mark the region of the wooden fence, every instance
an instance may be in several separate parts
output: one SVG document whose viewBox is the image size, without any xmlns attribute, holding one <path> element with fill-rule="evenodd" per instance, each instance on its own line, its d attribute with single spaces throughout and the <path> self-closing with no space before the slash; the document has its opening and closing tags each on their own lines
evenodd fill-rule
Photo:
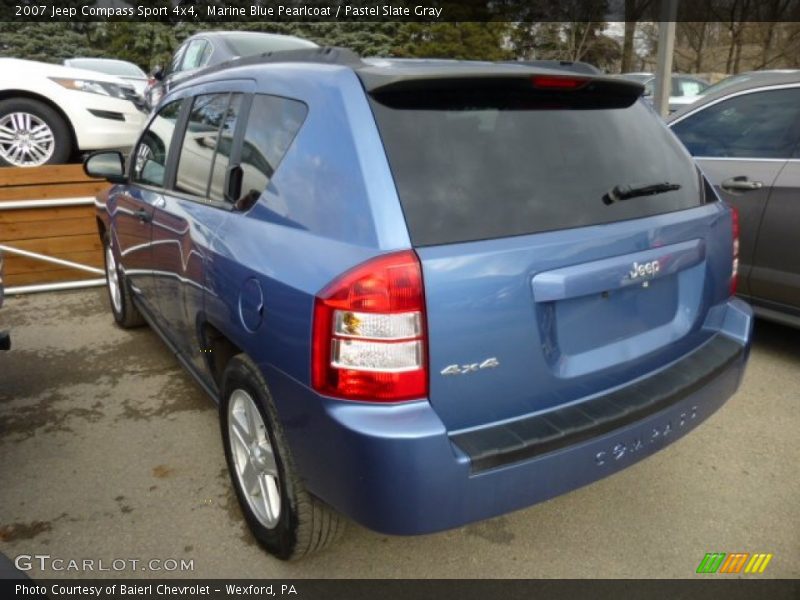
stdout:
<svg viewBox="0 0 800 600">
<path fill-rule="evenodd" d="M 0 249 L 5 257 L 6 293 L 19 293 L 49 289 L 59 289 L 101 284 L 103 261 L 102 248 L 97 232 L 94 202 L 95 195 L 109 185 L 105 181 L 88 178 L 84 173 L 81 165 L 59 165 L 33 168 L 0 168 Z"/>
</svg>

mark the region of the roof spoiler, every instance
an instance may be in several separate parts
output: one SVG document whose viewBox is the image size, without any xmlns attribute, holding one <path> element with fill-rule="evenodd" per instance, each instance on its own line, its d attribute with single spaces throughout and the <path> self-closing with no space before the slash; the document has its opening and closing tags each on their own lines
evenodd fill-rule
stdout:
<svg viewBox="0 0 800 600">
<path fill-rule="evenodd" d="M 555 108 L 586 109 L 622 108 L 630 106 L 642 95 L 644 88 L 641 84 L 617 78 L 541 70 L 522 71 L 516 68 L 513 73 L 496 66 L 496 70 L 481 68 L 472 72 L 463 69 L 423 71 L 403 74 L 368 74 L 369 68 L 356 71 L 370 95 L 381 104 L 398 108 L 412 109 L 471 108 L 530 109 Z"/>
</svg>

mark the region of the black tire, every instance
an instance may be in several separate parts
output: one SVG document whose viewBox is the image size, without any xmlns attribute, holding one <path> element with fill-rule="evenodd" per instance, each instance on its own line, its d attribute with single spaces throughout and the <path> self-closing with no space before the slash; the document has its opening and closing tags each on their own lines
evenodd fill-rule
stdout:
<svg viewBox="0 0 800 600">
<path fill-rule="evenodd" d="M 325 548 L 342 536 L 346 523 L 344 517 L 307 492 L 296 471 L 268 387 L 256 365 L 244 353 L 231 358 L 224 372 L 222 382 L 222 400 L 220 404 L 220 420 L 226 459 L 233 486 L 245 519 L 255 538 L 266 551 L 282 560 L 295 560 Z M 244 390 L 253 398 L 265 425 L 270 444 L 274 452 L 279 476 L 278 481 L 281 503 L 280 512 L 275 525 L 271 528 L 266 527 L 254 513 L 248 503 L 235 470 L 228 424 L 231 395 L 237 390 Z"/>
<path fill-rule="evenodd" d="M 108 293 L 110 306 L 115 322 L 122 328 L 127 329 L 141 326 L 145 324 L 145 320 L 134 303 L 131 290 L 123 274 L 117 265 L 115 264 L 113 268 L 116 272 L 119 291 L 119 306 L 115 305 L 110 279 L 111 275 L 111 270 L 109 264 L 109 251 L 114 258 L 116 263 L 116 253 L 113 247 L 110 236 L 107 233 L 104 237 L 104 260 L 106 279 L 106 289 Z"/>
<path fill-rule="evenodd" d="M 74 150 L 72 136 L 68 125 L 58 112 L 43 102 L 26 98 L 11 98 L 0 101 L 0 120 L 11 113 L 24 112 L 34 115 L 43 121 L 52 131 L 54 138 L 54 147 L 50 158 L 41 164 L 62 164 L 68 162 Z M 0 166 L 17 166 L 12 162 L 0 156 Z"/>
</svg>

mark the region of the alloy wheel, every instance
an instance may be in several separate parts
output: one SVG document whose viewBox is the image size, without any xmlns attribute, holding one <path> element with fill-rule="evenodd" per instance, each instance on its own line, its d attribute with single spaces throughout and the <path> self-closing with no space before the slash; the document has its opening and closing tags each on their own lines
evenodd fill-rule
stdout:
<svg viewBox="0 0 800 600">
<path fill-rule="evenodd" d="M 228 406 L 228 437 L 236 475 L 241 490 L 251 510 L 261 524 L 270 529 L 275 527 L 281 517 L 281 498 L 278 468 L 274 451 L 261 415 L 251 395 L 243 389 L 237 389 L 232 392 Z"/>
<path fill-rule="evenodd" d="M 46 163 L 53 155 L 55 148 L 55 136 L 50 126 L 42 118 L 27 112 L 13 112 L 0 117 L 0 157 L 12 165 L 22 167 L 40 166 Z"/>
<path fill-rule="evenodd" d="M 109 243 L 106 247 L 106 270 L 109 293 L 114 310 L 117 314 L 121 314 L 122 310 L 122 305 L 121 290 L 119 276 L 115 260 L 113 251 Z"/>
</svg>

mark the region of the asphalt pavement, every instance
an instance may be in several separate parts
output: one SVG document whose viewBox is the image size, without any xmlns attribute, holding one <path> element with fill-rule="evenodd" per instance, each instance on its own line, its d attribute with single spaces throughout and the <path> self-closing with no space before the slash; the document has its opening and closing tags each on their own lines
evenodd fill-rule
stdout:
<svg viewBox="0 0 800 600">
<path fill-rule="evenodd" d="M 185 372 L 155 334 L 147 328 L 125 331 L 114 326 L 103 288 L 8 298 L 0 313 L 0 328 L 12 329 L 12 351 L 0 354 L 0 551 L 28 569 L 30 577 L 141 577 L 388 578 L 693 577 L 706 552 L 762 552 L 774 555 L 762 577 L 800 578 L 800 331 L 759 321 L 749 366 L 741 390 L 716 414 L 676 444 L 616 475 L 529 509 L 439 534 L 416 537 L 386 537 L 351 523 L 337 546 L 296 563 L 282 563 L 263 553 L 245 527 L 226 472 L 215 406 Z"/>
</svg>

